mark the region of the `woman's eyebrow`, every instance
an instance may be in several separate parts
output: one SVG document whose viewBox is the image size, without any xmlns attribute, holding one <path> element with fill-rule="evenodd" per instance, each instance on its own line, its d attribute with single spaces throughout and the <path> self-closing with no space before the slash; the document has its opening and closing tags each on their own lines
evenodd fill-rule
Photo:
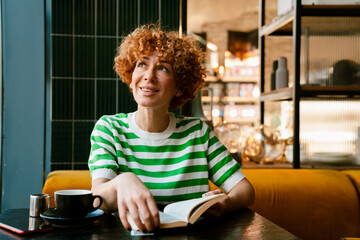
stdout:
<svg viewBox="0 0 360 240">
<path fill-rule="evenodd" d="M 164 59 L 160 59 L 159 62 L 162 63 L 163 63 L 171 65 L 172 64 L 168 61 Z M 141 59 L 142 60 L 150 60 L 150 57 L 146 56 L 142 56 Z"/>
<path fill-rule="evenodd" d="M 165 63 L 170 65 L 172 64 L 168 61 L 164 60 L 160 60 L 160 63 Z"/>
</svg>

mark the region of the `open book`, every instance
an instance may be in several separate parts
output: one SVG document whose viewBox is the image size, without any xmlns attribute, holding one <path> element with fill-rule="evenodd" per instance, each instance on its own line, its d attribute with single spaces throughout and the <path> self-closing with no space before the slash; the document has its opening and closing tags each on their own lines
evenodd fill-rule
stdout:
<svg viewBox="0 0 360 240">
<path fill-rule="evenodd" d="M 226 198 L 226 194 L 217 194 L 217 195 L 181 201 L 169 204 L 164 208 L 163 212 L 159 211 L 160 219 L 160 228 L 165 228 L 186 227 L 189 223 L 191 224 L 195 223 L 204 212 L 213 205 L 218 202 Z M 138 230 L 138 228 L 129 213 L 128 213 L 127 217 L 130 224 L 133 230 Z"/>
</svg>

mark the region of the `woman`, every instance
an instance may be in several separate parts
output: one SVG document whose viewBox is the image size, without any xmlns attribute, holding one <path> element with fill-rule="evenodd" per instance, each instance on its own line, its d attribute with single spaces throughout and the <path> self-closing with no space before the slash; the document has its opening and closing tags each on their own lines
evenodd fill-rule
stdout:
<svg viewBox="0 0 360 240">
<path fill-rule="evenodd" d="M 231 211 L 249 206 L 254 200 L 254 190 L 243 174 L 239 165 L 232 159 L 227 151 L 206 124 L 199 119 L 177 116 L 169 112 L 169 108 L 176 109 L 194 97 L 194 93 L 203 85 L 205 73 L 202 63 L 203 55 L 196 41 L 188 36 L 179 37 L 177 33 L 166 33 L 154 26 L 142 26 L 126 37 L 119 46 L 114 68 L 118 75 L 129 87 L 138 105 L 137 111 L 133 113 L 101 117 L 95 126 L 91 136 L 91 151 L 89 159 L 89 166 L 92 177 L 92 191 L 104 199 L 102 209 L 107 212 L 118 211 L 123 227 L 131 229 L 126 216 L 128 211 L 141 231 L 152 231 L 159 226 L 159 217 L 157 204 L 189 199 L 218 193 L 218 191 L 209 192 L 208 179 L 228 192 L 227 199 L 215 205 L 207 211 L 208 215 L 218 216 Z"/>
</svg>

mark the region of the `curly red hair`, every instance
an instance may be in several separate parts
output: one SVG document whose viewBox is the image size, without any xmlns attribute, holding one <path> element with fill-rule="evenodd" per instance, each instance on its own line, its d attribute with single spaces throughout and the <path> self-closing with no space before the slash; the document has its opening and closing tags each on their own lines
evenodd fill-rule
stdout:
<svg viewBox="0 0 360 240">
<path fill-rule="evenodd" d="M 179 108 L 188 101 L 194 98 L 196 93 L 204 83 L 205 69 L 202 64 L 204 58 L 204 54 L 201 49 L 198 43 L 193 37 L 186 35 L 179 36 L 178 32 L 163 32 L 158 26 L 150 25 L 146 25 L 135 29 L 132 33 L 125 37 L 118 48 L 114 61 L 115 61 L 114 69 L 121 79 L 129 86 L 132 80 L 132 74 L 137 61 L 143 54 L 148 53 L 158 52 L 160 57 L 164 58 L 172 65 L 175 75 L 176 85 L 181 92 L 181 96 L 174 96 L 170 103 L 169 108 L 174 109 Z"/>
</svg>

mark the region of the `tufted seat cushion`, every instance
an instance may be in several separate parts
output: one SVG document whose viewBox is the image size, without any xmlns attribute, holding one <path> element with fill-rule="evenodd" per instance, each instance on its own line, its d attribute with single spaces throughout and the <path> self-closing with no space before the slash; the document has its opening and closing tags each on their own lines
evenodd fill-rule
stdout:
<svg viewBox="0 0 360 240">
<path fill-rule="evenodd" d="M 345 237 L 360 237 L 360 212 L 358 192 L 360 188 L 360 171 L 356 170 L 339 171 L 326 169 L 243 169 L 244 174 L 253 185 L 255 190 L 255 202 L 250 208 L 256 212 L 302 239 L 339 239 Z M 42 191 L 49 194 L 52 198 L 55 191 L 65 189 L 91 189 L 91 178 L 88 170 L 66 170 L 51 172 L 48 176 Z M 217 187 L 210 182 L 210 189 L 214 189 Z M 54 202 L 51 200 L 51 206 L 54 207 Z"/>
<path fill-rule="evenodd" d="M 340 239 L 341 237 L 360 236 L 360 215 L 359 200 L 357 192 L 349 178 L 340 171 L 324 169 L 243 169 L 244 173 L 255 188 L 255 202 L 250 208 L 261 215 L 303 239 Z M 355 171 L 358 176 L 360 176 L 360 171 Z"/>
<path fill-rule="evenodd" d="M 54 192 L 59 190 L 72 189 L 91 189 L 91 178 L 89 170 L 58 170 L 49 173 L 45 182 L 43 189 L 43 193 L 46 193 L 50 195 L 51 199 L 50 203 L 50 207 L 55 207 L 54 198 Z"/>
</svg>

